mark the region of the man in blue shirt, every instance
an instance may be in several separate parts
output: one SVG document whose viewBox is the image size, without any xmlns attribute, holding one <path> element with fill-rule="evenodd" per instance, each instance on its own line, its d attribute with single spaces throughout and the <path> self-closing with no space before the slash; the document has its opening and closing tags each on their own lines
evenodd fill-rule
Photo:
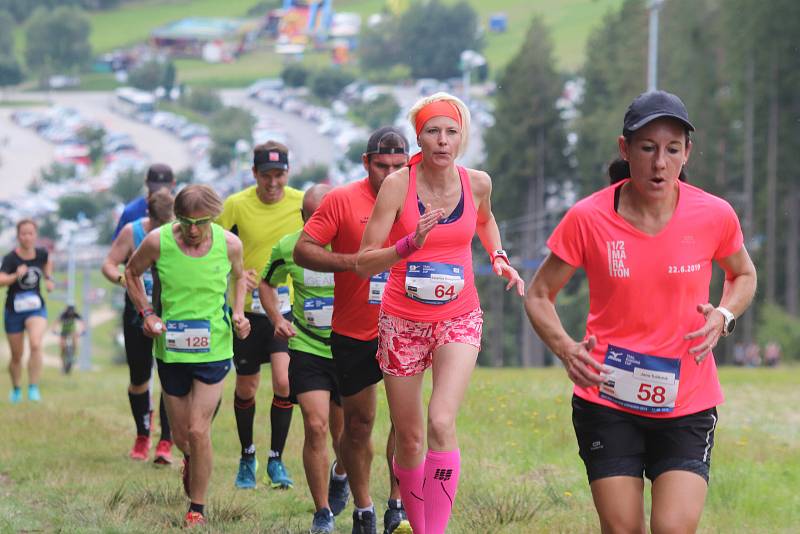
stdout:
<svg viewBox="0 0 800 534">
<path fill-rule="evenodd" d="M 162 188 L 167 187 L 171 190 L 175 188 L 176 184 L 172 170 L 168 165 L 160 163 L 155 163 L 149 167 L 147 174 L 145 183 L 148 189 L 148 195 Z M 140 218 L 147 216 L 147 196 L 143 195 L 135 199 L 126 205 L 121 215 L 114 233 L 113 237 L 115 240 L 124 225 Z"/>
</svg>

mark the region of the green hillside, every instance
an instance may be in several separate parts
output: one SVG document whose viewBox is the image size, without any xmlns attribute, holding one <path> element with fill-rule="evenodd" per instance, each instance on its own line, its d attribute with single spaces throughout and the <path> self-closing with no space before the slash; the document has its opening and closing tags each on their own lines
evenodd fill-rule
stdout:
<svg viewBox="0 0 800 534">
<path fill-rule="evenodd" d="M 508 15 L 508 31 L 501 34 L 486 32 L 485 37 L 486 47 L 484 52 L 490 63 L 491 71 L 496 72 L 511 59 L 521 43 L 530 20 L 535 14 L 540 14 L 551 28 L 557 62 L 562 69 L 573 71 L 581 66 L 586 40 L 591 30 L 599 24 L 605 14 L 621 5 L 623 0 L 496 0 L 468 0 L 477 10 L 485 28 L 492 13 L 503 12 Z M 253 0 L 175 0 L 168 1 L 143 0 L 126 3 L 114 10 L 93 12 L 89 14 L 92 30 L 90 40 L 95 53 L 102 53 L 147 40 L 151 30 L 172 21 L 191 16 L 209 17 L 214 16 L 240 17 L 246 14 L 249 8 L 258 3 Z M 201 61 L 179 61 L 178 66 L 181 80 L 190 83 L 215 86 L 244 85 L 260 77 L 275 75 L 281 68 L 280 57 L 270 52 L 262 51 L 251 54 L 234 64 L 222 65 L 210 65 Z M 381 11 L 385 0 L 334 0 L 334 8 L 341 12 L 355 12 L 361 14 L 365 22 L 368 16 Z M 18 53 L 22 56 L 25 29 L 19 28 L 15 33 Z M 326 57 L 309 58 L 314 65 L 323 62 Z M 109 85 L 107 80 L 97 80 L 97 88 Z M 452 4 L 458 0 L 443 0 Z"/>
<path fill-rule="evenodd" d="M 487 34 L 487 47 L 485 51 L 492 65 L 504 65 L 521 43 L 530 18 L 535 14 L 541 14 L 552 29 L 558 62 L 563 68 L 574 69 L 580 66 L 583 57 L 585 40 L 591 30 L 608 11 L 621 5 L 622 0 L 562 0 L 555 2 L 548 0 L 497 0 L 490 2 L 479 0 L 468 0 L 479 12 L 482 21 L 486 23 L 491 13 L 504 12 L 508 14 L 509 30 L 506 34 Z M 255 3 L 251 0 L 177 0 L 170 2 L 146 1 L 126 4 L 116 10 L 91 14 L 92 30 L 91 42 L 95 51 L 101 52 L 145 40 L 153 27 L 188 16 L 242 16 Z M 381 10 L 384 4 L 383 0 L 336 0 L 333 5 L 337 11 L 356 12 L 366 17 Z"/>
</svg>

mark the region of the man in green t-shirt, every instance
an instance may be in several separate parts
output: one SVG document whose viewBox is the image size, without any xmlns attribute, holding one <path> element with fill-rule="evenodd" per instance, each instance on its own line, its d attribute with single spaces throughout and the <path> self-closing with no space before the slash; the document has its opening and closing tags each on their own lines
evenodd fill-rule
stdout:
<svg viewBox="0 0 800 534">
<path fill-rule="evenodd" d="M 346 505 L 350 493 L 346 475 L 338 460 L 330 471 L 326 439 L 329 427 L 337 460 L 339 456 L 339 442 L 343 426 L 343 419 L 335 367 L 332 360 L 330 342 L 334 289 L 333 273 L 320 273 L 299 267 L 293 260 L 293 251 L 301 230 L 283 237 L 273 248 L 270 259 L 263 272 L 259 287 L 259 294 L 264 310 L 275 327 L 275 336 L 287 338 L 290 356 L 289 379 L 291 395 L 297 398 L 303 415 L 305 436 L 303 453 L 305 472 L 316 510 L 312 522 L 311 532 L 320 533 L 333 532 L 334 518 Z M 306 192 L 303 199 L 303 219 L 307 220 L 316 210 L 331 187 L 326 185 L 315 185 Z M 294 290 L 291 322 L 281 315 L 276 288 L 290 279 Z"/>
</svg>

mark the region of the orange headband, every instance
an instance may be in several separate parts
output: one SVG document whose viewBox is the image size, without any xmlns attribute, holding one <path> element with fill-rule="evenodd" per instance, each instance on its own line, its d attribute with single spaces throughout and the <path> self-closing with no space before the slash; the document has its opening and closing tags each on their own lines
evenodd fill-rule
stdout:
<svg viewBox="0 0 800 534">
<path fill-rule="evenodd" d="M 423 128 L 425 123 L 433 117 L 442 116 L 451 118 L 457 122 L 459 126 L 463 126 L 460 112 L 456 105 L 449 101 L 445 100 L 439 100 L 428 104 L 421 109 L 417 114 L 415 118 L 415 122 L 416 134 L 419 135 Z"/>
</svg>

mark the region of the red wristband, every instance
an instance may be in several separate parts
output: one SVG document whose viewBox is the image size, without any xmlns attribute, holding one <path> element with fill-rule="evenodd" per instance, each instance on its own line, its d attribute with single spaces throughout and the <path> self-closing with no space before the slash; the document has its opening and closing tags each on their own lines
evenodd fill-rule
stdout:
<svg viewBox="0 0 800 534">
<path fill-rule="evenodd" d="M 504 250 L 497 250 L 490 253 L 490 260 L 492 267 L 496 260 L 500 259 L 506 263 L 506 264 L 510 265 L 510 262 L 506 253 Z"/>
<path fill-rule="evenodd" d="M 140 311 L 139 314 L 143 319 L 155 314 L 155 311 L 151 308 L 148 307 Z"/>
</svg>

